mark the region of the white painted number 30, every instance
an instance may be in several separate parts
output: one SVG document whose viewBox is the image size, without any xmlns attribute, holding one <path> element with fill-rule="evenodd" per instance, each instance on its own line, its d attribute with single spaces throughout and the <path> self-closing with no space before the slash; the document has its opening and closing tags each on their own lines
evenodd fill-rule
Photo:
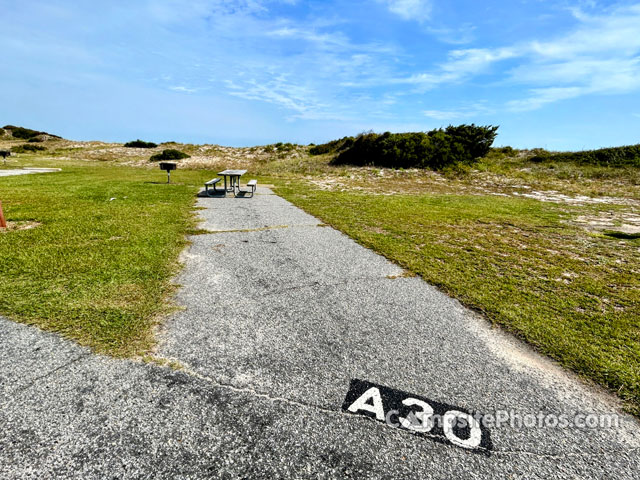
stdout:
<svg viewBox="0 0 640 480">
<path fill-rule="evenodd" d="M 463 448 L 474 449 L 480 445 L 482 440 L 482 432 L 478 421 L 470 414 L 456 410 L 451 410 L 446 412 L 441 420 L 442 428 L 445 437 L 453 444 Z M 417 407 L 421 410 L 412 413 L 419 422 L 409 418 L 399 417 L 400 425 L 404 428 L 415 432 L 426 433 L 432 429 L 434 424 L 433 418 L 434 412 L 433 408 L 428 402 L 411 397 L 402 400 L 403 405 Z M 374 414 L 378 421 L 389 421 L 385 415 L 383 401 L 379 389 L 374 386 L 367 390 L 346 409 L 351 412 L 355 413 L 362 411 Z M 454 426 L 458 423 L 466 426 L 469 432 L 469 438 L 461 438 L 455 433 Z"/>
</svg>

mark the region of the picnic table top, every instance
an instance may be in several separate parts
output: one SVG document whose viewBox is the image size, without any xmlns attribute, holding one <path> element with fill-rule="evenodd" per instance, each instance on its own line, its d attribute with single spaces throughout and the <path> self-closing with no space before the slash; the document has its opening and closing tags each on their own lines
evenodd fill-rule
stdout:
<svg viewBox="0 0 640 480">
<path fill-rule="evenodd" d="M 233 170 L 228 169 L 218 173 L 218 175 L 235 176 L 240 176 L 246 173 L 248 171 L 246 170 Z"/>
</svg>

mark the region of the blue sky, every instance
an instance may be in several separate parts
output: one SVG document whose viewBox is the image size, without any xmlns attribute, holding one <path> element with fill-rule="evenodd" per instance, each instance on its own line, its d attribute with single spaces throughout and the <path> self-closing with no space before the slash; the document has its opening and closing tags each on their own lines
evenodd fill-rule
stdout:
<svg viewBox="0 0 640 480">
<path fill-rule="evenodd" d="M 365 131 L 422 131 L 450 124 L 468 123 L 501 125 L 496 145 L 574 149 L 640 143 L 640 2 L 514 0 L 510 1 L 420 0 L 319 1 L 285 0 L 14 1 L 0 0 L 2 31 L 0 38 L 0 121 L 48 131 L 79 140 L 125 141 L 139 137 L 147 140 L 250 145 L 283 141 L 316 143 Z"/>
</svg>

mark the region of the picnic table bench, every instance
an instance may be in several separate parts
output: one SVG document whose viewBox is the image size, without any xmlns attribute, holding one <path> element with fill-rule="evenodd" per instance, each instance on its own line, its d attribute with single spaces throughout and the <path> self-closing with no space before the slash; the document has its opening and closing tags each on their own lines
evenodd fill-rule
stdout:
<svg viewBox="0 0 640 480">
<path fill-rule="evenodd" d="M 212 196 L 209 192 L 209 187 L 213 185 L 213 190 L 214 194 L 218 192 L 216 188 L 216 184 L 221 180 L 220 178 L 216 178 L 205 182 L 205 191 L 206 195 L 210 197 Z"/>
</svg>

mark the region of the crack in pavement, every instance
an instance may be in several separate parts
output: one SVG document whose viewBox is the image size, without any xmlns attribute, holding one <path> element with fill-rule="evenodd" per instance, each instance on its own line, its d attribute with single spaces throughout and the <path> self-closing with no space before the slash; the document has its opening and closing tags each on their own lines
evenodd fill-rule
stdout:
<svg viewBox="0 0 640 480">
<path fill-rule="evenodd" d="M 301 224 L 297 225 L 279 225 L 267 226 L 256 228 L 238 229 L 216 230 L 207 230 L 207 234 L 237 233 L 246 233 L 266 231 L 282 229 L 291 228 L 308 228 L 325 227 L 325 224 Z"/>
<path fill-rule="evenodd" d="M 284 397 L 272 396 L 268 394 L 260 392 L 252 388 L 244 387 L 238 387 L 232 384 L 221 382 L 211 377 L 197 372 L 189 365 L 177 359 L 168 357 L 154 357 L 161 361 L 172 362 L 181 366 L 179 370 L 190 376 L 204 381 L 217 387 L 229 390 L 238 393 L 246 393 L 252 396 L 265 399 L 272 402 L 281 402 L 301 407 L 312 408 L 328 413 L 335 413 L 334 410 L 314 404 L 302 402 L 290 399 Z M 166 365 L 158 364 L 162 368 L 173 368 Z"/>
<path fill-rule="evenodd" d="M 67 368 L 81 360 L 90 356 L 90 353 L 85 353 L 59 366 L 36 378 L 31 381 L 26 385 L 22 386 L 11 392 L 12 396 L 23 392 L 34 386 L 37 382 L 46 378 L 62 370 Z M 15 401 L 15 397 L 11 399 Z"/>
<path fill-rule="evenodd" d="M 269 291 L 256 296 L 262 298 L 269 296 L 276 295 L 281 293 L 305 289 L 305 288 L 324 287 L 335 287 L 347 285 L 351 283 L 360 283 L 368 281 L 374 282 L 377 281 L 394 280 L 398 278 L 411 278 L 400 275 L 401 276 L 391 277 L 387 275 L 383 276 L 368 276 L 358 277 L 342 280 L 344 281 L 329 283 L 322 283 L 317 280 L 313 282 Z"/>
<path fill-rule="evenodd" d="M 189 376 L 205 382 L 214 387 L 241 394 L 245 394 L 274 403 L 283 403 L 302 408 L 316 410 L 335 417 L 342 417 L 361 422 L 366 422 L 375 426 L 389 428 L 396 435 L 410 435 L 414 437 L 436 440 L 438 445 L 446 448 L 459 449 L 460 447 L 440 442 L 441 436 L 425 433 L 417 433 L 361 416 L 356 416 L 337 410 L 311 403 L 303 402 L 280 396 L 273 396 L 249 387 L 239 387 L 230 383 L 222 382 L 211 377 L 197 372 L 192 367 L 177 359 L 166 357 L 153 357 L 163 362 L 167 362 L 180 365 L 180 371 Z M 640 446 L 624 450 L 602 450 L 598 453 L 592 452 L 574 452 L 558 453 L 542 452 L 520 449 L 487 449 L 479 446 L 475 451 L 491 455 L 527 455 L 541 458 L 560 459 L 569 457 L 582 458 L 588 458 L 597 455 L 608 454 L 612 455 L 621 454 L 629 454 L 640 450 Z M 157 363 L 158 368 L 177 370 L 165 363 Z"/>
</svg>

